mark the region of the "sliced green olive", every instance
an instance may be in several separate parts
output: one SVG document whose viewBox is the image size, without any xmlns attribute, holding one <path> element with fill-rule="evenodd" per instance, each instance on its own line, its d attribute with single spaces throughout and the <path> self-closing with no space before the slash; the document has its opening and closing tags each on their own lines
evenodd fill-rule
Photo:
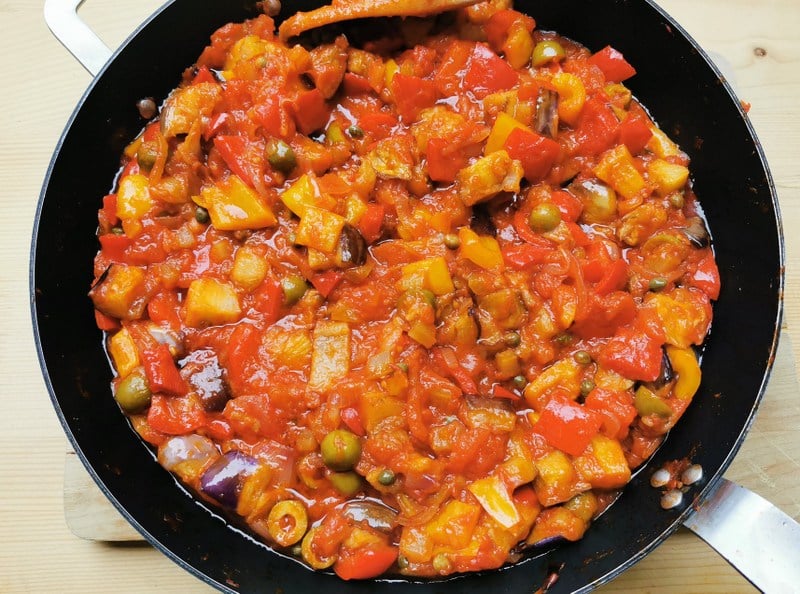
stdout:
<svg viewBox="0 0 800 594">
<path fill-rule="evenodd" d="M 283 173 L 287 174 L 293 170 L 297 164 L 296 156 L 292 148 L 285 141 L 279 140 L 273 144 L 272 150 L 268 156 L 268 161 L 274 169 Z"/>
<path fill-rule="evenodd" d="M 546 40 L 537 43 L 533 50 L 532 59 L 532 63 L 534 67 L 540 67 L 552 61 L 559 61 L 565 58 L 566 53 L 562 45 L 556 41 L 552 40 Z"/>
<path fill-rule="evenodd" d="M 291 275 L 281 279 L 281 285 L 284 295 L 284 301 L 286 305 L 292 305 L 298 302 L 303 296 L 308 289 L 308 285 L 305 279 L 299 275 Z"/>
<path fill-rule="evenodd" d="M 521 337 L 518 331 L 510 331 L 505 333 L 503 338 L 506 345 L 511 348 L 515 348 L 521 344 Z"/>
<path fill-rule="evenodd" d="M 322 458 L 326 466 L 332 470 L 339 472 L 343 472 L 351 470 L 357 463 L 361 455 L 361 443 L 359 438 L 353 433 L 344 429 L 338 429 L 328 433 L 323 439 L 320 445 Z"/>
<path fill-rule="evenodd" d="M 533 231 L 542 233 L 552 231 L 558 226 L 561 221 L 561 213 L 556 205 L 548 202 L 544 202 L 535 206 L 531 211 L 529 218 L 529 225 Z"/>
<path fill-rule="evenodd" d="M 142 411 L 150 404 L 151 398 L 151 392 L 145 377 L 137 372 L 133 372 L 118 382 L 115 387 L 114 396 L 120 407 L 127 413 L 133 414 Z"/>
<path fill-rule="evenodd" d="M 336 490 L 346 496 L 351 496 L 356 494 L 362 487 L 361 477 L 357 473 L 350 471 L 346 472 L 335 472 L 330 475 L 329 479 Z"/>
<path fill-rule="evenodd" d="M 668 417 L 672 415 L 672 408 L 662 399 L 656 394 L 644 386 L 640 386 L 636 391 L 634 397 L 634 405 L 638 412 L 642 417 L 654 414 L 664 417 Z"/>
</svg>

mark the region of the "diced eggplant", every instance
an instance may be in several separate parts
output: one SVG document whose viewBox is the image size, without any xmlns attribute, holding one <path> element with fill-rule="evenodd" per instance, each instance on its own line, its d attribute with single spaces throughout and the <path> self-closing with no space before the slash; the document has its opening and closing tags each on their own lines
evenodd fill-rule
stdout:
<svg viewBox="0 0 800 594">
<path fill-rule="evenodd" d="M 558 131 L 558 93 L 549 89 L 541 88 L 539 91 L 536 104 L 535 129 L 541 134 L 555 138 Z"/>
<path fill-rule="evenodd" d="M 237 506 L 244 479 L 255 472 L 259 465 L 256 459 L 237 450 L 233 450 L 226 453 L 207 469 L 201 478 L 200 485 L 201 491 L 224 506 L 233 509 Z"/>
<path fill-rule="evenodd" d="M 346 222 L 340 234 L 336 254 L 337 263 L 342 267 L 353 266 L 361 266 L 366 262 L 367 256 L 367 244 L 364 238 L 356 228 Z"/>
<path fill-rule="evenodd" d="M 223 371 L 219 363 L 216 353 L 210 349 L 193 351 L 189 356 L 180 362 L 181 368 L 181 374 L 191 387 L 199 396 L 205 410 L 210 412 L 221 411 L 230 398 L 230 393 L 227 383 L 224 378 Z"/>
<path fill-rule="evenodd" d="M 687 219 L 687 225 L 683 230 L 685 234 L 689 239 L 693 245 L 699 248 L 708 247 L 710 244 L 710 234 L 702 218 L 696 216 Z"/>
</svg>

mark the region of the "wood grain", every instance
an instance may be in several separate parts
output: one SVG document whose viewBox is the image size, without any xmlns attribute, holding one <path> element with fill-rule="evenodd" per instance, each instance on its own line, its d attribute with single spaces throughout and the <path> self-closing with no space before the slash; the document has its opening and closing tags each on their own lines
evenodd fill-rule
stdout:
<svg viewBox="0 0 800 594">
<path fill-rule="evenodd" d="M 27 279 L 31 229 L 39 190 L 55 144 L 71 112 L 91 79 L 49 33 L 42 17 L 42 0 L 0 0 L 0 48 L 4 105 L 0 112 L 0 219 L 7 225 L 0 237 L 0 364 L 4 408 L 0 418 L 0 533 L 0 593 L 25 593 L 156 592 L 164 593 L 211 592 L 209 588 L 147 545 L 115 545 L 84 540 L 72 534 L 64 518 L 64 455 L 68 445 L 50 402 L 37 362 L 31 329 Z M 753 105 L 749 115 L 766 152 L 777 186 L 786 234 L 787 271 L 784 334 L 782 357 L 791 367 L 787 374 L 776 369 L 758 419 L 728 475 L 771 500 L 800 520 L 800 416 L 795 379 L 791 371 L 799 359 L 791 344 L 800 344 L 800 224 L 800 68 L 800 4 L 795 0 L 660 0 L 661 6 L 676 18 L 701 45 L 730 63 L 738 96 Z M 687 532 L 679 532 L 643 561 L 600 591 L 606 593 L 747 593 L 755 590 L 702 542 Z M 160 2 L 156 0 L 89 1 L 81 12 L 109 46 L 117 46 Z"/>
</svg>

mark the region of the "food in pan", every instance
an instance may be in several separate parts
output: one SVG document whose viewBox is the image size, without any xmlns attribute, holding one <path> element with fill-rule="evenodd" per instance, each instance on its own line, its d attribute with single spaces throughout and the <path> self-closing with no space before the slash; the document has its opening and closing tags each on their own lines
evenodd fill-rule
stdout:
<svg viewBox="0 0 800 594">
<path fill-rule="evenodd" d="M 115 372 L 113 395 L 139 435 L 157 449 L 158 461 L 203 499 L 243 522 L 267 543 L 319 570 L 330 568 L 344 580 L 394 575 L 433 577 L 500 567 L 555 539 L 578 540 L 690 405 L 702 377 L 695 350 L 709 331 L 720 280 L 700 206 L 692 190 L 687 155 L 658 127 L 624 84 L 636 71 L 612 46 L 592 51 L 571 40 L 536 28 L 535 20 L 495 0 L 436 17 L 404 20 L 383 36 L 353 46 L 345 35 L 311 46 L 279 40 L 270 16 L 223 26 L 123 156 L 121 173 L 99 212 L 99 242 L 90 294 Z"/>
</svg>

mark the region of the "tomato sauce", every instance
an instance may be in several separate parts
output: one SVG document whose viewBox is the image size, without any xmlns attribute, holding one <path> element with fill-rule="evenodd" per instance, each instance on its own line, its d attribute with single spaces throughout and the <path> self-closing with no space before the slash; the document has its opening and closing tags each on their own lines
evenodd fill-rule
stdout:
<svg viewBox="0 0 800 594">
<path fill-rule="evenodd" d="M 688 407 L 702 377 L 695 350 L 709 330 L 721 284 L 701 210 L 692 191 L 688 157 L 657 125 L 624 85 L 636 70 L 611 46 L 595 52 L 557 34 L 536 29 L 534 18 L 493 3 L 458 11 L 456 18 L 402 24 L 392 37 L 354 48 L 344 36 L 312 48 L 280 42 L 269 16 L 223 27 L 123 156 L 120 179 L 100 210 L 92 298 L 114 367 L 113 395 L 139 435 L 157 449 L 159 461 L 204 500 L 236 516 L 269 544 L 344 579 L 365 579 L 387 574 L 432 577 L 499 567 L 554 536 L 577 541 Z"/>
</svg>

